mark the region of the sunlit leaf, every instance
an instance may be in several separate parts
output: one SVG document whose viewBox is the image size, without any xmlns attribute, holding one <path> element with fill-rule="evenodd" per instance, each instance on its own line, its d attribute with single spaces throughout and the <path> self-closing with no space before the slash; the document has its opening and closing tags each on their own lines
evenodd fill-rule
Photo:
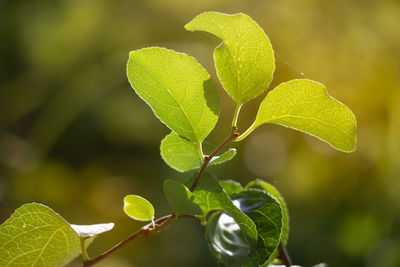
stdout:
<svg viewBox="0 0 400 267">
<path fill-rule="evenodd" d="M 166 180 L 164 183 L 164 192 L 170 205 L 173 209 L 177 218 L 180 214 L 192 214 L 201 215 L 202 211 L 198 204 L 194 204 L 194 197 L 192 193 L 187 187 L 180 183 L 176 181 L 172 180 Z"/>
<path fill-rule="evenodd" d="M 200 167 L 201 163 L 201 159 L 199 155 L 198 150 L 196 143 L 194 143 L 181 137 L 173 132 L 168 135 L 162 140 L 160 148 L 161 154 L 162 157 L 167 164 L 178 171 L 183 172 Z"/>
<path fill-rule="evenodd" d="M 179 135 L 199 145 L 203 139 L 207 136 L 214 127 L 217 121 L 219 112 L 219 105 L 217 93 L 206 70 L 192 57 L 185 54 L 163 48 L 155 47 L 151 47 L 130 52 L 129 59 L 127 66 L 127 73 L 129 81 L 132 87 L 136 92 L 152 109 L 156 116 L 172 130 Z"/>
<path fill-rule="evenodd" d="M 80 243 L 80 239 L 78 235 L 70 225 L 59 215 L 51 209 L 43 205 L 35 203 L 32 203 L 23 205 L 14 212 L 9 219 L 0 226 L 0 266 L 61 266 L 65 265 L 81 253 Z"/>
<path fill-rule="evenodd" d="M 135 195 L 127 195 L 124 199 L 124 212 L 130 217 L 136 220 L 143 221 L 149 221 L 154 219 L 154 209 L 151 203 L 147 200 L 142 197 Z"/>
<path fill-rule="evenodd" d="M 273 50 L 268 38 L 259 25 L 248 16 L 244 14 L 229 15 L 215 12 L 205 12 L 195 18 L 184 27 L 191 31 L 205 31 L 213 34 L 218 37 L 223 41 L 221 45 L 216 48 L 214 52 L 214 60 L 218 76 L 223 86 L 228 93 L 239 105 L 259 95 L 269 87 L 275 68 L 275 62 Z"/>
<path fill-rule="evenodd" d="M 114 223 L 109 223 L 105 224 L 101 224 L 85 225 L 77 225 L 71 224 L 71 226 L 76 232 L 80 237 L 85 238 L 93 237 L 105 232 L 109 231 L 114 227 Z"/>
<path fill-rule="evenodd" d="M 244 233 L 250 245 L 256 244 L 257 237 L 257 233 L 256 226 L 253 221 L 232 203 L 232 201 L 224 191 L 215 178 L 208 173 L 205 173 L 196 189 L 193 193 L 195 197 L 195 201 L 201 208 L 204 214 L 203 219 L 211 212 L 216 211 L 222 211 L 228 214 L 236 221 L 240 228 Z"/>
<path fill-rule="evenodd" d="M 162 140 L 160 148 L 162 157 L 167 164 L 178 171 L 183 172 L 198 168 L 201 166 L 202 162 L 198 150 L 198 146 L 194 143 L 181 137 L 173 132 L 168 135 Z M 220 164 L 232 159 L 236 154 L 236 149 L 231 148 L 219 156 L 215 156 L 210 162 L 209 165 L 215 165 Z"/>
<path fill-rule="evenodd" d="M 240 140 L 257 127 L 262 124 L 267 123 L 274 123 L 302 131 L 314 136 L 328 143 L 336 149 L 346 152 L 350 152 L 355 150 L 356 138 L 355 134 L 356 126 L 355 116 L 348 107 L 328 95 L 324 85 L 314 81 L 305 79 L 293 80 L 281 84 L 271 91 L 262 102 L 254 123 L 245 134 L 237 139 Z"/>
</svg>

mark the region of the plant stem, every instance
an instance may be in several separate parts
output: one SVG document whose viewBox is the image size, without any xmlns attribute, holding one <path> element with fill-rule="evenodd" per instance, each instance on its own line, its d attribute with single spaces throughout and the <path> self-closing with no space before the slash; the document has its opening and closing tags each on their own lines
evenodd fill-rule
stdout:
<svg viewBox="0 0 400 267">
<path fill-rule="evenodd" d="M 237 126 L 237 122 L 240 111 L 240 110 L 242 106 L 241 104 L 237 103 L 236 107 L 235 108 L 234 114 L 232 122 L 232 127 L 236 127 Z"/>
<path fill-rule="evenodd" d="M 82 256 L 83 261 L 87 261 L 90 260 L 89 256 L 88 256 L 85 244 L 85 239 L 84 237 L 80 237 L 80 241 Z"/>
<path fill-rule="evenodd" d="M 83 260 L 83 267 L 87 267 L 95 265 L 109 256 L 119 249 L 123 247 L 132 241 L 141 236 L 149 237 L 157 233 L 163 229 L 171 223 L 175 219 L 175 214 L 170 214 L 159 218 L 154 221 L 155 225 L 154 228 L 152 222 L 142 227 L 140 230 L 129 236 L 123 240 L 107 251 L 103 253 L 99 256 L 91 260 Z M 188 218 L 193 219 L 200 223 L 199 219 L 193 215 L 179 215 L 177 219 L 184 218 Z"/>
<path fill-rule="evenodd" d="M 240 135 L 237 131 L 238 127 L 237 126 L 233 126 L 231 132 L 214 150 L 210 154 L 205 156 L 205 159 L 198 173 L 194 182 L 190 188 L 190 192 L 191 190 L 193 192 L 199 183 L 202 176 L 209 163 L 212 159 L 224 146 L 228 144 Z"/>
<path fill-rule="evenodd" d="M 279 255 L 278 257 L 283 263 L 286 267 L 291 267 L 291 260 L 288 253 L 286 249 L 282 244 L 280 241 L 278 248 L 279 250 Z"/>
<path fill-rule="evenodd" d="M 83 260 L 83 267 L 89 267 L 94 265 L 108 257 L 110 255 L 130 242 L 141 236 L 149 237 L 152 235 L 157 233 L 163 229 L 172 222 L 175 217 L 175 214 L 170 214 L 163 217 L 159 218 L 144 226 L 140 230 L 129 236 L 120 242 L 110 249 L 99 256 L 91 260 Z M 229 135 L 208 155 L 204 157 L 204 161 L 193 184 L 189 190 L 193 192 L 199 183 L 202 176 L 209 163 L 212 159 L 223 147 L 231 142 L 240 135 L 237 131 L 238 127 L 237 126 L 233 126 Z M 189 218 L 194 219 L 200 222 L 198 218 L 192 215 L 181 215 L 177 218 Z M 239 105 L 237 112 L 241 109 Z"/>
</svg>

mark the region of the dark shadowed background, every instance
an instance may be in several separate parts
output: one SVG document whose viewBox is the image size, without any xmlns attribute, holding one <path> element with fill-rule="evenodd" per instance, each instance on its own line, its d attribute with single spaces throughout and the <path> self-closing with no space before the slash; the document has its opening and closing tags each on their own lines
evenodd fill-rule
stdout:
<svg viewBox="0 0 400 267">
<path fill-rule="evenodd" d="M 244 183 L 256 178 L 262 178 L 276 186 L 286 198 L 291 218 L 291 229 L 288 248 L 294 262 L 306 266 L 326 261 L 331 266 L 396 267 L 400 264 L 400 1 L 337 0 L 333 1 L 309 0 L 195 0 L 144 0 L 140 1 L 92 0 L 31 0 L 0 1 L 0 222 L 4 221 L 20 205 L 27 202 L 40 202 L 51 207 L 70 222 L 76 224 L 116 222 L 114 230 L 97 238 L 89 250 L 90 255 L 95 256 L 143 225 L 125 216 L 122 210 L 122 198 L 128 194 L 140 194 L 155 204 L 156 216 L 168 214 L 169 208 L 162 191 L 162 182 L 168 178 L 182 180 L 192 174 L 180 174 L 166 166 L 159 154 L 159 143 L 169 130 L 153 116 L 150 108 L 135 95 L 126 78 L 125 69 L 129 51 L 148 46 L 161 46 L 191 54 L 212 74 L 219 91 L 223 108 L 217 128 L 206 140 L 204 152 L 208 152 L 228 134 L 234 105 L 216 79 L 211 53 L 220 40 L 208 34 L 186 32 L 183 26 L 202 11 L 242 12 L 251 16 L 267 33 L 275 50 L 277 67 L 271 88 L 284 81 L 304 77 L 325 83 L 330 94 L 350 107 L 356 115 L 358 122 L 358 150 L 350 155 L 336 151 L 323 142 L 299 132 L 274 125 L 260 127 L 244 141 L 235 145 L 239 152 L 235 159 L 225 164 L 209 168 L 221 179 L 236 179 Z M 181 220 L 166 231 L 149 239 L 140 238 L 98 266 L 216 266 L 203 237 L 203 228 L 192 221 Z M 244 131 L 254 117 L 260 97 L 246 105 L 240 117 L 240 130 Z M 80 266 L 77 259 L 70 266 Z"/>
</svg>

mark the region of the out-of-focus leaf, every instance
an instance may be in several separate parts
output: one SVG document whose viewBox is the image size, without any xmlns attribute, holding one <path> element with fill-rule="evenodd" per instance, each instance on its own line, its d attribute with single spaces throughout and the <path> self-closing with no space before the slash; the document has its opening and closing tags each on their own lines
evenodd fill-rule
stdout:
<svg viewBox="0 0 400 267">
<path fill-rule="evenodd" d="M 318 138 L 326 142 L 336 149 L 346 152 L 351 152 L 355 150 L 356 138 L 355 132 L 356 128 L 356 120 L 354 115 L 350 109 L 346 106 L 328 95 L 324 85 L 314 81 L 305 79 L 300 79 L 282 83 L 270 92 L 262 102 L 255 120 L 252 126 L 241 136 L 236 140 L 240 141 L 249 134 L 252 130 L 265 123 L 274 123 L 305 132 Z"/>
<path fill-rule="evenodd" d="M 246 185 L 246 188 L 255 188 L 253 187 L 259 188 L 265 191 L 277 199 L 280 204 L 282 211 L 282 226 L 281 241 L 283 245 L 286 245 L 287 243 L 289 232 L 289 216 L 287 207 L 286 203 L 284 199 L 276 188 L 272 185 L 260 179 L 256 179 Z"/>
<path fill-rule="evenodd" d="M 136 220 L 143 221 L 149 221 L 154 219 L 154 208 L 152 204 L 147 200 L 142 197 L 135 195 L 127 195 L 124 199 L 124 206 L 123 208 L 125 213 L 130 217 Z"/>
<path fill-rule="evenodd" d="M 231 15 L 214 12 L 206 12 L 199 15 L 185 26 L 186 29 L 192 31 L 206 31 L 220 38 L 224 42 L 215 49 L 214 54 L 215 65 L 218 76 L 223 86 L 228 93 L 239 105 L 259 95 L 269 87 L 275 68 L 274 52 L 267 36 L 257 23 L 248 16 L 244 14 L 237 14 Z"/>
<path fill-rule="evenodd" d="M 192 57 L 185 54 L 163 48 L 155 47 L 150 47 L 130 52 L 127 68 L 127 73 L 129 81 L 132 87 L 136 92 L 152 109 L 156 116 L 172 130 L 176 133 L 199 145 L 214 127 L 218 119 L 219 109 L 219 105 L 217 93 L 206 70 Z"/>
<path fill-rule="evenodd" d="M 50 208 L 40 204 L 33 203 L 23 205 L 14 212 L 9 219 L 0 226 L 0 266 L 61 266 L 65 265 L 81 253 L 80 238 L 73 228 L 59 215 Z"/>
<path fill-rule="evenodd" d="M 201 215 L 202 211 L 198 204 L 194 204 L 194 197 L 192 193 L 187 187 L 180 183 L 176 181 L 172 180 L 166 180 L 164 183 L 164 192 L 170 205 L 173 209 L 177 218 L 180 214 L 190 214 Z"/>
<path fill-rule="evenodd" d="M 93 237 L 105 232 L 109 231 L 114 227 L 114 223 L 105 223 L 107 224 L 103 224 L 83 225 L 77 225 L 71 224 L 71 226 L 76 232 L 80 237 L 85 238 Z"/>
<path fill-rule="evenodd" d="M 237 207 L 233 204 L 231 200 L 218 183 L 216 179 L 208 173 L 205 173 L 196 189 L 193 193 L 195 197 L 195 201 L 201 208 L 204 214 L 202 217 L 204 220 L 208 214 L 213 211 L 222 211 L 226 213 L 232 217 L 237 223 L 246 236 L 250 246 L 254 245 L 257 240 L 257 233 L 256 226 L 252 220 L 246 215 Z"/>
<path fill-rule="evenodd" d="M 249 254 L 250 249 L 245 236 L 238 225 L 231 216 L 224 213 L 215 212 L 208 218 L 206 228 L 206 237 L 208 240 L 210 250 L 219 263 L 231 267 L 241 266 L 246 260 Z"/>
</svg>

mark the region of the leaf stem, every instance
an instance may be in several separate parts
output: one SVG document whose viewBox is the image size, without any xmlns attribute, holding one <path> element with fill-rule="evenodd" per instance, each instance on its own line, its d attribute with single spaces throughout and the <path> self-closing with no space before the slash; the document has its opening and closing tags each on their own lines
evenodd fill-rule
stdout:
<svg viewBox="0 0 400 267">
<path fill-rule="evenodd" d="M 90 260 L 89 255 L 88 257 L 87 250 L 85 244 L 85 238 L 81 236 L 80 237 L 81 252 L 83 261 L 87 261 Z"/>
<path fill-rule="evenodd" d="M 159 218 L 153 221 L 155 225 L 153 228 L 153 222 L 150 223 L 144 226 L 139 230 L 118 243 L 110 249 L 97 257 L 91 260 L 83 260 L 83 267 L 87 267 L 95 265 L 109 256 L 132 241 L 141 236 L 149 237 L 161 231 L 173 221 L 174 221 L 175 215 L 174 213 Z M 184 218 L 188 218 L 193 219 L 200 223 L 199 219 L 193 215 L 188 215 L 179 215 L 177 219 Z"/>
<path fill-rule="evenodd" d="M 237 125 L 238 118 L 242 105 L 242 104 L 237 103 L 235 109 L 232 123 L 232 127 L 236 127 Z"/>
<path fill-rule="evenodd" d="M 253 123 L 246 131 L 236 138 L 235 137 L 234 142 L 238 142 L 241 141 L 249 135 L 254 129 L 258 127 L 259 126 L 254 123 L 256 122 L 253 122 Z"/>
<path fill-rule="evenodd" d="M 198 173 L 194 182 L 190 188 L 190 192 L 191 190 L 193 192 L 199 183 L 202 176 L 209 163 L 216 154 L 226 145 L 232 141 L 240 135 L 237 131 L 238 127 L 237 126 L 233 126 L 231 132 L 210 154 L 205 156 L 205 159 Z"/>
</svg>

